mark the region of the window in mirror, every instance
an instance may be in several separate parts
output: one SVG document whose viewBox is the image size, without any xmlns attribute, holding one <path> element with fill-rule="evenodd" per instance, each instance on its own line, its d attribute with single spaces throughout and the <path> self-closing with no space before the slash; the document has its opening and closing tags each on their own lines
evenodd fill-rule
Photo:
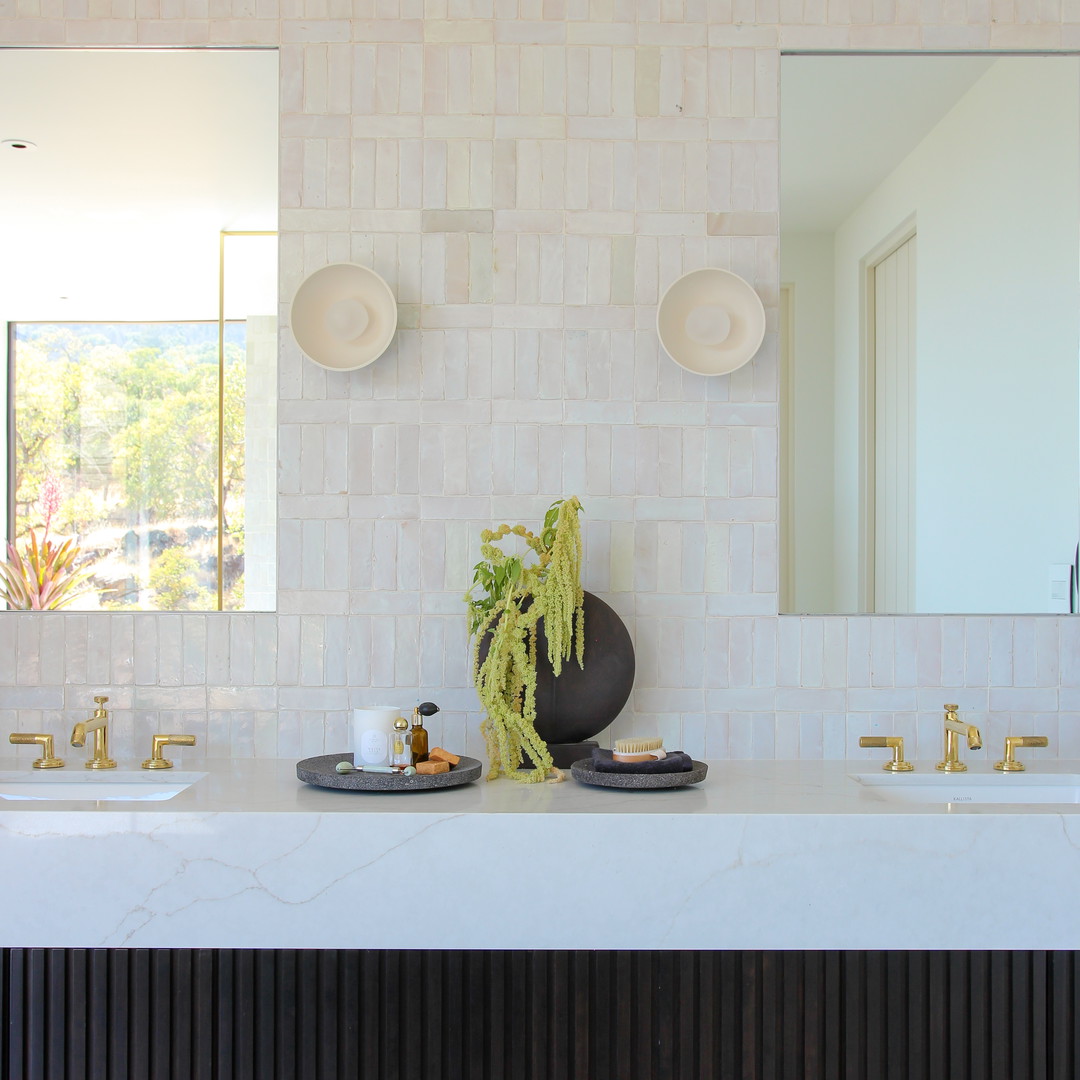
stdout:
<svg viewBox="0 0 1080 1080">
<path fill-rule="evenodd" d="M 224 611 L 245 608 L 245 445 L 246 323 L 226 324 L 223 408 L 219 411 L 218 324 L 180 322 L 143 324 L 12 324 L 14 522 L 8 533 L 24 551 L 33 531 L 37 540 L 75 538 L 80 554 L 73 568 L 89 571 L 78 596 L 66 606 L 74 610 L 217 610 L 219 565 Z M 224 556 L 219 564 L 216 544 L 219 488 L 223 492 Z M 218 476 L 218 440 L 223 440 L 223 475 Z"/>
<path fill-rule="evenodd" d="M 272 50 L 90 50 L 0 49 L 0 96 L 6 103 L 1 139 L 17 139 L 26 149 L 0 149 L 0 221 L 8 254 L 0 267 L 0 319 L 9 374 L 0 419 L 9 459 L 2 491 L 7 536 L 24 555 L 47 526 L 55 548 L 69 540 L 79 552 L 65 574 L 85 578 L 68 610 L 274 610 L 276 565 L 277 53 Z"/>
<path fill-rule="evenodd" d="M 781 179 L 782 385 L 781 610 L 806 613 L 1036 613 L 1070 611 L 1070 571 L 1080 534 L 1080 315 L 1080 58 L 1057 56 L 785 56 L 781 58 Z"/>
</svg>

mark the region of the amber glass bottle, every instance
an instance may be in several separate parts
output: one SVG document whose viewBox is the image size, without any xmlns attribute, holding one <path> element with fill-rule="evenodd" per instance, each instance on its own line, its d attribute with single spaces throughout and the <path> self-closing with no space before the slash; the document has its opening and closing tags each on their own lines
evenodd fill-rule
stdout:
<svg viewBox="0 0 1080 1080">
<path fill-rule="evenodd" d="M 418 706 L 413 713 L 411 733 L 412 763 L 415 765 L 428 759 L 429 745 L 428 732 L 423 726 L 423 717 Z"/>
</svg>

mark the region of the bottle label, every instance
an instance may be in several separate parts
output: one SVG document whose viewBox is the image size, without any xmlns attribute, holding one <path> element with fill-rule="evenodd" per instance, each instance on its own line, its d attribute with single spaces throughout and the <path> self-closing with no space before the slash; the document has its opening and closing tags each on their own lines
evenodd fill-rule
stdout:
<svg viewBox="0 0 1080 1080">
<path fill-rule="evenodd" d="M 360 755 L 364 764 L 383 764 L 387 761 L 389 739 L 386 733 L 377 729 L 369 729 L 361 734 L 359 745 Z"/>
</svg>

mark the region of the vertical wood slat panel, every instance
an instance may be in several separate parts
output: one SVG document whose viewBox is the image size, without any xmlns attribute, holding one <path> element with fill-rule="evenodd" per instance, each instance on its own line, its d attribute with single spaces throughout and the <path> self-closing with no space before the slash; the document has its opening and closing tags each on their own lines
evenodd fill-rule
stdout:
<svg viewBox="0 0 1080 1080">
<path fill-rule="evenodd" d="M 276 988 L 274 1018 L 275 1044 L 275 1080 L 292 1080 L 296 1075 L 295 1063 L 296 995 L 296 950 L 278 950 L 275 974 L 275 984 Z"/>
<path fill-rule="evenodd" d="M 194 1004 L 193 983 L 193 955 L 190 950 L 176 949 L 169 952 L 172 980 L 171 1011 L 172 1047 L 170 1080 L 179 1080 L 194 1076 L 193 1037 Z"/>
<path fill-rule="evenodd" d="M 548 1015 L 551 1075 L 562 1077 L 571 1076 L 571 1054 L 569 1025 L 572 1021 L 573 1012 L 571 996 L 569 990 L 569 969 L 573 955 L 563 952 L 549 953 L 549 1007 L 546 1011 Z"/>
<path fill-rule="evenodd" d="M 1048 1042 L 1049 1038 L 1048 1005 L 1046 990 L 1049 975 L 1047 953 L 1043 951 L 1032 953 L 1029 989 L 1030 997 L 1029 1002 L 1028 1047 L 1030 1054 L 1030 1069 L 1029 1074 L 1032 1079 L 1049 1076 Z"/>
<path fill-rule="evenodd" d="M 422 1005 L 424 974 L 422 953 L 406 953 L 404 976 L 402 982 L 402 996 L 399 1009 L 401 1018 L 400 1029 L 400 1041 L 397 1055 L 399 1059 L 403 1080 L 424 1080 L 423 1057 L 423 1043 L 417 1038 L 418 1022 L 422 1014 Z"/>
<path fill-rule="evenodd" d="M 992 1057 L 990 1050 L 991 1030 L 988 1019 L 990 1002 L 989 983 L 990 967 L 989 952 L 970 953 L 968 958 L 969 976 L 969 992 L 967 1001 L 969 1012 L 969 1051 L 968 1074 L 972 1080 L 991 1076 L 990 1062 Z"/>
<path fill-rule="evenodd" d="M 318 975 L 318 952 L 311 950 L 299 950 L 298 954 L 297 975 L 297 1010 L 294 1037 L 296 1048 L 296 1069 L 294 1075 L 300 1080 L 319 1080 L 319 1058 L 317 1016 L 319 1009 L 320 989 Z"/>
<path fill-rule="evenodd" d="M 110 1004 L 109 1022 L 106 1026 L 108 1045 L 108 1080 L 123 1080 L 130 1075 L 128 1051 L 128 1034 L 130 1029 L 129 1000 L 129 969 L 130 953 L 125 950 L 108 950 L 108 1000 Z"/>
<path fill-rule="evenodd" d="M 949 1064 L 947 1051 L 950 1027 L 948 964 L 948 953 L 936 951 L 928 954 L 927 973 L 927 1008 L 926 1031 L 930 1057 L 927 1080 L 949 1080 Z"/>
<path fill-rule="evenodd" d="M 65 1080 L 66 1064 L 66 1006 L 67 956 L 61 950 L 46 950 L 44 970 L 47 1014 L 45 1018 L 45 1047 L 43 1075 L 49 1080 Z"/>
<path fill-rule="evenodd" d="M 213 950 L 201 949 L 193 952 L 193 984 L 194 988 L 192 1053 L 194 1061 L 194 1075 L 197 1080 L 213 1080 L 214 1015 L 217 1010 L 215 1000 L 215 958 Z"/>
<path fill-rule="evenodd" d="M 153 950 L 150 954 L 153 1027 L 154 1035 L 150 1048 L 151 1080 L 171 1080 L 172 1069 L 171 1063 L 175 1055 L 172 1004 L 175 994 L 173 983 L 174 964 L 172 955 L 166 950 Z"/>
<path fill-rule="evenodd" d="M 256 1080 L 257 1076 L 254 1067 L 254 1020 L 256 1001 L 254 978 L 254 954 L 248 950 L 237 950 L 233 955 L 233 974 L 235 994 L 235 1003 L 232 1013 L 233 1032 L 231 1038 L 233 1043 L 232 1066 L 234 1080 Z"/>
<path fill-rule="evenodd" d="M 89 997 L 90 959 L 86 949 L 72 949 L 67 957 L 68 965 L 63 991 L 65 996 L 64 1011 L 65 1044 L 60 1076 L 70 1075 L 78 1077 L 86 1076 L 88 1072 L 87 1055 L 87 1009 Z"/>
<path fill-rule="evenodd" d="M 100 1022 L 101 1003 L 108 1001 L 110 981 L 110 966 L 109 949 L 92 949 L 88 961 L 88 986 L 85 992 L 86 1000 L 86 1042 L 89 1065 L 89 1080 L 108 1080 L 108 1026 Z"/>
<path fill-rule="evenodd" d="M 379 954 L 371 949 L 362 953 L 360 958 L 361 972 L 360 1003 L 360 1062 L 359 1075 L 376 1077 L 380 1076 L 380 1049 L 382 1041 L 380 1034 L 383 1024 L 383 1003 L 380 992 L 381 962 Z M 448 1037 L 448 1053 L 453 1054 Z"/>
<path fill-rule="evenodd" d="M 590 990 L 590 1016 L 592 1029 L 600 1032 L 616 1030 L 611 1008 L 613 994 L 611 984 L 611 971 L 614 953 L 593 953 L 586 971 Z M 603 1076 L 614 1075 L 613 1060 L 617 1045 L 613 1038 L 600 1038 L 594 1041 L 590 1039 L 589 1056 L 590 1068 L 586 1076 Z"/>
<path fill-rule="evenodd" d="M 800 1080 L 806 1071 L 793 1068 L 791 1047 L 805 1047 L 806 1001 L 807 988 L 812 986 L 815 994 L 819 992 L 820 983 L 814 980 L 812 964 L 808 966 L 806 952 L 792 950 L 782 954 L 783 962 L 780 992 L 784 995 L 781 1052 L 780 1056 L 781 1074 L 784 1080 Z"/>
<path fill-rule="evenodd" d="M 26 950 L 12 950 L 5 955 L 5 983 L 8 991 L 4 1002 L 5 1008 L 5 1064 L 8 1075 L 20 1077 L 23 1073 L 23 1033 L 26 1004 L 26 995 L 23 976 L 26 959 Z"/>
<path fill-rule="evenodd" d="M 213 1042 L 215 1048 L 213 1070 L 213 1076 L 231 1075 L 233 1064 L 233 1042 L 236 1031 L 236 1020 L 234 1009 L 236 1000 L 233 964 L 233 949 L 223 949 L 217 952 L 214 976 L 214 1000 L 219 1003 L 212 1019 L 214 1033 Z"/>
<path fill-rule="evenodd" d="M 928 1008 L 928 955 L 924 951 L 906 955 L 907 979 L 908 1049 L 907 1053 L 908 1071 L 897 1076 L 918 1075 L 930 1078 L 930 1058 Z"/>
<path fill-rule="evenodd" d="M 152 1080 L 377 1077 L 381 1080 L 485 1080 L 607 1077 L 691 1080 L 738 1076 L 744 1080 L 884 1078 L 1062 1080 L 1076 1076 L 1080 1035 L 1075 953 L 931 953 L 449 952 L 4 949 L 0 955 L 0 1073 L 21 1080 L 87 1080 L 144 1075 Z"/>
<path fill-rule="evenodd" d="M 842 985 L 841 954 L 827 952 L 824 956 L 823 977 L 820 985 L 822 1044 L 822 1063 L 819 1075 L 826 1077 L 839 1077 L 841 1073 L 842 1049 L 843 1044 L 841 1019 Z M 811 988 L 807 991 L 811 994 L 815 991 Z"/>
<path fill-rule="evenodd" d="M 590 998 L 590 977 L 591 954 L 581 949 L 572 955 L 571 981 L 573 997 L 573 1015 L 571 1025 L 571 1059 L 574 1071 L 567 1073 L 568 1080 L 588 1080 L 590 1074 L 589 1067 L 593 1054 L 593 1043 L 590 1037 L 590 1032 L 594 1024 Z"/>
<path fill-rule="evenodd" d="M 360 998 L 361 970 L 359 954 L 350 949 L 340 956 L 340 970 L 339 1021 L 337 1035 L 338 1056 L 343 1068 L 346 1063 L 351 1063 L 353 1074 L 359 1074 L 361 1038 L 360 1031 Z M 256 1076 L 266 1075 L 264 1068 L 257 1060 Z M 429 1041 L 431 1035 L 425 1034 L 425 1042 Z M 433 1080 L 441 1080 L 437 1075 Z"/>
<path fill-rule="evenodd" d="M 127 1005 L 129 1018 L 126 1045 L 128 1064 L 127 1077 L 145 1076 L 149 1074 L 149 1040 L 145 1034 L 150 1028 L 150 976 L 149 951 L 145 949 L 129 950 L 128 981 L 128 1001 Z"/>
<path fill-rule="evenodd" d="M 0 956 L 0 1014 L 4 1019 L 0 1026 L 0 1071 L 11 1076 L 11 1025 L 17 1022 L 15 1011 L 17 1007 L 14 1000 L 20 996 L 12 993 L 11 972 L 12 956 L 5 950 Z"/>
<path fill-rule="evenodd" d="M 506 1038 L 508 1024 L 507 1020 L 506 1005 L 508 997 L 509 974 L 507 953 L 495 952 L 488 957 L 488 971 L 485 1001 L 485 1007 L 490 1026 L 485 1056 L 485 1069 L 489 1075 L 509 1075 L 508 1056 L 513 1050 L 512 1041 Z M 426 1012 L 431 1012 L 432 1000 L 438 1000 L 442 1007 L 443 985 L 441 972 L 432 972 L 425 990 Z"/>
<path fill-rule="evenodd" d="M 47 1011 L 45 968 L 45 949 L 31 949 L 26 971 L 28 1004 L 26 1018 L 25 1080 L 44 1080 L 45 1023 Z"/>
<path fill-rule="evenodd" d="M 1072 1038 L 1073 996 L 1075 992 L 1074 980 L 1075 974 L 1072 954 L 1056 951 L 1051 954 L 1051 970 L 1053 1006 L 1049 1012 L 1051 1027 L 1054 1065 L 1052 1075 L 1053 1080 L 1068 1080 L 1074 1076 L 1075 1059 Z"/>
</svg>

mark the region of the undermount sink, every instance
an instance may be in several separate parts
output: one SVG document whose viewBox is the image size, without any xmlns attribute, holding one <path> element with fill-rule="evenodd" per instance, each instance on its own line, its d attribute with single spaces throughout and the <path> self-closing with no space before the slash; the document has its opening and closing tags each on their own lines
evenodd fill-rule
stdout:
<svg viewBox="0 0 1080 1080">
<path fill-rule="evenodd" d="M 103 801 L 162 801 L 170 799 L 205 777 L 205 772 L 171 772 L 163 776 L 147 771 L 69 772 L 65 770 L 50 773 L 0 772 L 0 799 L 13 800 L 98 802 Z"/>
<path fill-rule="evenodd" d="M 940 773 L 890 774 L 879 772 L 867 774 L 849 774 L 851 779 L 859 783 L 864 796 L 887 802 L 914 804 L 1074 804 L 1080 802 L 1080 773 Z"/>
</svg>

